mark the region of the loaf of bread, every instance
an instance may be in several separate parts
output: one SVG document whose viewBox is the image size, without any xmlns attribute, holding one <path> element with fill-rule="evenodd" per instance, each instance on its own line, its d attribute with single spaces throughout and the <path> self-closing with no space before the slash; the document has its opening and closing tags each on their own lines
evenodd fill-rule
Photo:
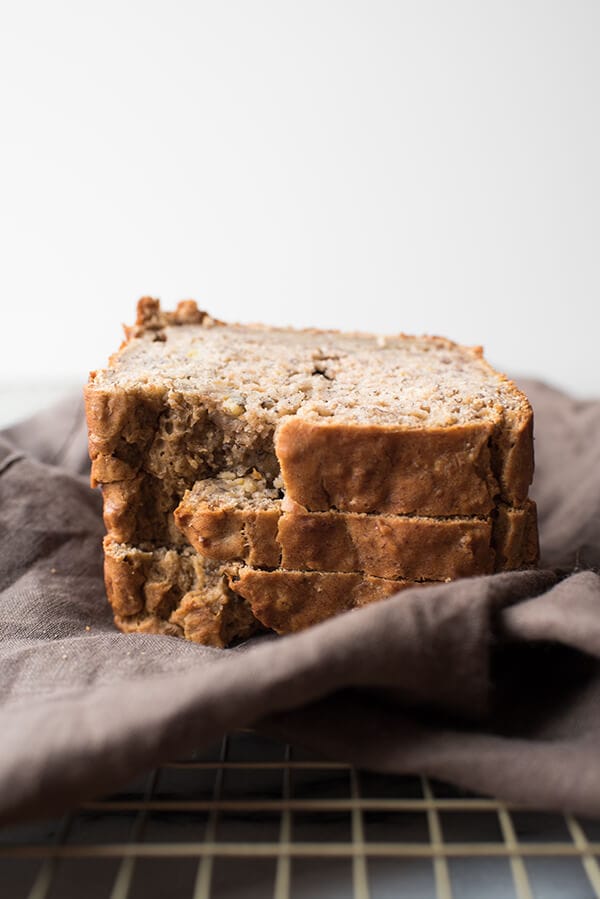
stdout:
<svg viewBox="0 0 600 899">
<path fill-rule="evenodd" d="M 108 591 L 118 627 L 175 634 L 222 646 L 265 626 L 283 634 L 416 582 L 440 581 L 536 564 L 537 553 L 536 506 L 526 497 L 533 470 L 532 410 L 524 394 L 486 363 L 479 348 L 462 347 L 440 337 L 378 336 L 327 331 L 271 328 L 260 325 L 225 325 L 186 300 L 172 313 L 163 313 L 158 302 L 145 297 L 138 305 L 138 319 L 106 369 L 92 373 L 85 393 L 93 483 L 102 485 L 107 539 L 105 551 Z"/>
</svg>

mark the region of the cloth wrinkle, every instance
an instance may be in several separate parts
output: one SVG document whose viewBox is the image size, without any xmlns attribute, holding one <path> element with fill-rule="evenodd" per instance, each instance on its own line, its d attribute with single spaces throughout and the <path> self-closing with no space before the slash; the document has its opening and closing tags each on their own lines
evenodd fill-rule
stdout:
<svg viewBox="0 0 600 899">
<path fill-rule="evenodd" d="M 20 461 L 25 458 L 24 454 L 19 452 L 8 452 L 0 462 L 0 475 L 6 471 L 14 464 Z"/>
</svg>

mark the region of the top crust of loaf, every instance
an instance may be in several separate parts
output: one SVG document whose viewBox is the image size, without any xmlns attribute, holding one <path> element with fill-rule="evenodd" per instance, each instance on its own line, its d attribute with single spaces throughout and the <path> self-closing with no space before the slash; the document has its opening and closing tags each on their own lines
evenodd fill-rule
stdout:
<svg viewBox="0 0 600 899">
<path fill-rule="evenodd" d="M 161 309 L 159 300 L 149 297 L 143 297 L 137 302 L 136 320 L 133 326 L 124 326 L 126 341 L 141 337 L 148 332 L 152 332 L 156 338 L 156 332 L 162 332 L 166 327 L 190 324 L 201 324 L 209 317 L 207 313 L 199 309 L 195 301 L 191 300 L 180 301 L 174 311 L 165 311 Z M 159 334 L 158 340 L 163 339 Z"/>
<path fill-rule="evenodd" d="M 322 423 L 328 418 L 360 425 L 373 424 L 407 428 L 449 427 L 474 422 L 495 422 L 507 415 L 531 415 L 527 398 L 507 379 L 493 370 L 485 361 L 480 347 L 464 347 L 440 337 L 389 336 L 310 329 L 298 330 L 257 325 L 225 325 L 199 310 L 193 300 L 180 303 L 174 312 L 163 312 L 157 300 L 141 299 L 135 326 L 126 329 L 126 340 L 105 370 L 91 373 L 91 389 L 150 388 L 159 392 L 200 393 L 210 402 L 230 413 L 277 423 L 290 414 Z"/>
</svg>

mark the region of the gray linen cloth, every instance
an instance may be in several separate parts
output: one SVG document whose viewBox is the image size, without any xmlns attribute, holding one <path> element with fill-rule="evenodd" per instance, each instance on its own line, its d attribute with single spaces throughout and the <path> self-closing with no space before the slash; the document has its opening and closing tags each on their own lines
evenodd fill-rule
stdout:
<svg viewBox="0 0 600 899">
<path fill-rule="evenodd" d="M 286 638 L 260 637 L 232 650 L 216 650 L 168 637 L 120 633 L 114 630 L 103 587 L 101 497 L 88 487 L 86 437 L 81 403 L 76 399 L 0 434 L 0 821 L 57 813 L 89 797 L 117 789 L 136 773 L 210 743 L 229 729 L 250 726 L 361 766 L 388 772 L 418 772 L 512 801 L 600 815 L 600 578 L 593 567 L 600 565 L 600 402 L 579 402 L 541 384 L 523 383 L 535 408 L 537 465 L 534 494 L 539 505 L 543 563 L 539 571 L 505 573 L 409 591 Z"/>
</svg>

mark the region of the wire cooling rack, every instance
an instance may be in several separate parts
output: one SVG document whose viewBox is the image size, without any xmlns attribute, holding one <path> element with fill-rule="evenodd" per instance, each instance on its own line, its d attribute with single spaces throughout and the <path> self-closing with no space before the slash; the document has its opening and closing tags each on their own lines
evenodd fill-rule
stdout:
<svg viewBox="0 0 600 899">
<path fill-rule="evenodd" d="M 588 899 L 600 896 L 600 823 L 568 816 L 527 811 L 490 799 L 473 796 L 425 778 L 377 775 L 313 757 L 298 749 L 248 733 L 236 733 L 190 759 L 162 766 L 116 794 L 84 805 L 60 819 L 0 831 L 0 896 L 4 899 L 153 899 L 332 899 L 456 899 L 510 897 L 520 899 Z"/>
</svg>

